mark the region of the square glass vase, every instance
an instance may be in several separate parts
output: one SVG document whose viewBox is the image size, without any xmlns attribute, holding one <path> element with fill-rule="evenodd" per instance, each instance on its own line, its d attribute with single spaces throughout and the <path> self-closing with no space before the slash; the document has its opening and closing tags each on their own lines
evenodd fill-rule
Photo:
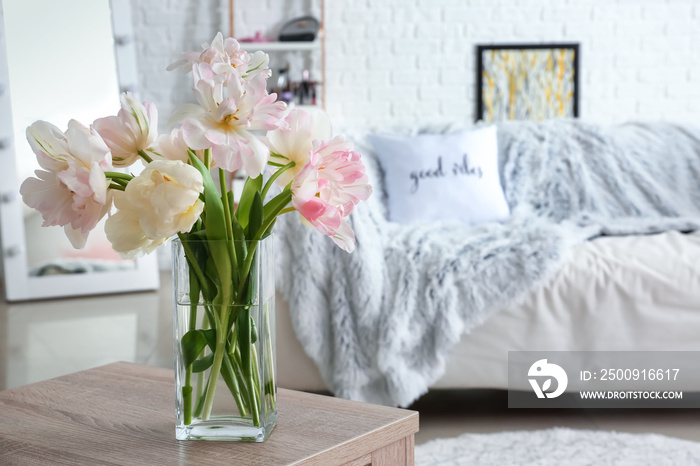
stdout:
<svg viewBox="0 0 700 466">
<path fill-rule="evenodd" d="M 276 397 L 275 298 L 273 239 L 269 237 L 254 243 L 235 244 L 241 260 L 251 254 L 249 272 L 239 293 L 234 290 L 235 284 L 221 285 L 211 255 L 221 250 L 210 241 L 189 241 L 173 240 L 174 338 L 176 406 L 176 439 L 181 440 L 206 440 L 264 442 L 275 427 L 277 420 Z M 227 285 L 230 295 L 241 295 L 240 299 L 230 298 L 222 302 L 220 295 Z"/>
</svg>

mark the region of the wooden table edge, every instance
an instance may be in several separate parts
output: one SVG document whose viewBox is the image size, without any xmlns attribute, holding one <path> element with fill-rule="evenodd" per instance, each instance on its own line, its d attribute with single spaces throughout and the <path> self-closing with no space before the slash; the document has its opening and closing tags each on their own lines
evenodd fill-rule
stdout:
<svg viewBox="0 0 700 466">
<path fill-rule="evenodd" d="M 419 431 L 419 412 L 407 410 L 412 414 L 382 427 L 372 430 L 338 445 L 319 452 L 314 455 L 290 464 L 302 466 L 336 464 L 339 456 L 347 458 L 346 462 L 350 463 L 371 454 L 379 448 L 390 445 L 400 440 L 408 438 L 412 440 L 414 435 Z"/>
</svg>

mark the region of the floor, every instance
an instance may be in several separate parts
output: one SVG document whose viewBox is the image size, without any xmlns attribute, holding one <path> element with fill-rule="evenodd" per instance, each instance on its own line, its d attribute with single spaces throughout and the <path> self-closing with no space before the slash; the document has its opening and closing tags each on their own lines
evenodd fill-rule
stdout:
<svg viewBox="0 0 700 466">
<path fill-rule="evenodd" d="M 168 368 L 172 368 L 172 317 L 170 279 L 164 275 L 160 291 L 9 304 L 0 300 L 0 389 L 10 388 L 121 360 Z M 435 438 L 457 436 L 463 433 L 486 433 L 510 430 L 532 430 L 561 426 L 579 429 L 597 429 L 630 432 L 652 432 L 700 442 L 700 410 L 593 410 L 573 409 L 551 410 L 528 410 L 508 409 L 506 391 L 471 390 L 430 392 L 410 408 L 419 411 L 421 429 L 416 438 L 417 445 Z"/>
<path fill-rule="evenodd" d="M 507 409 L 507 392 L 495 390 L 467 390 L 430 392 L 409 408 L 420 412 L 420 431 L 416 437 L 416 445 L 437 438 L 455 437 L 465 433 L 488 433 L 508 431 L 545 429 L 555 427 L 566 427 L 574 429 L 601 430 L 636 433 L 655 433 L 700 442 L 700 409 L 518 409 Z"/>
</svg>

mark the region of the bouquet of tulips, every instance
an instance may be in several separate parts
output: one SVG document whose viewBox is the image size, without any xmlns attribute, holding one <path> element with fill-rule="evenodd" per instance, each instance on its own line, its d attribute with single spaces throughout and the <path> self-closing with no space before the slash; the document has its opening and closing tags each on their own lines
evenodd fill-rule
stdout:
<svg viewBox="0 0 700 466">
<path fill-rule="evenodd" d="M 329 119 L 322 111 L 306 112 L 296 109 L 287 112 L 286 105 L 267 92 L 266 83 L 270 75 L 267 55 L 261 52 L 248 54 L 234 38 L 223 39 L 220 33 L 200 52 L 186 53 L 167 70 L 181 67 L 192 73 L 194 94 L 198 103 L 186 104 L 175 112 L 170 121 L 175 127 L 170 133 L 158 135 L 157 109 L 153 103 L 140 103 L 129 93 L 122 94 L 119 114 L 95 120 L 89 127 L 71 120 L 65 133 L 46 121 L 37 121 L 26 130 L 27 138 L 41 166 L 35 177 L 25 180 L 20 189 L 24 202 L 42 213 L 44 226 L 61 225 L 75 248 L 83 247 L 89 233 L 105 215 L 105 232 L 114 249 L 127 259 L 150 252 L 175 234 L 182 239 L 191 273 L 191 291 L 206 301 L 206 329 L 195 328 L 195 319 L 181 343 L 189 378 L 195 361 L 200 371 L 205 364 L 210 371 L 206 391 L 198 402 L 201 419 L 208 419 L 217 380 L 231 355 L 238 354 L 240 360 L 250 361 L 250 341 L 240 343 L 245 336 L 233 333 L 234 323 L 241 320 L 234 305 L 246 305 L 251 285 L 251 267 L 258 242 L 270 234 L 278 216 L 296 210 L 302 222 L 326 235 L 348 253 L 354 250 L 354 234 L 347 220 L 357 203 L 372 194 L 360 156 L 342 136 L 333 136 Z M 239 199 L 234 199 L 231 174 L 242 168 L 248 176 Z M 243 400 L 240 393 L 233 393 L 241 411 L 249 411 L 255 400 Z M 137 176 L 119 170 L 140 161 L 145 167 Z M 254 374 L 248 366 L 240 370 L 242 384 Z M 207 345 L 213 354 L 205 360 L 200 356 Z M 182 395 L 192 397 L 188 379 Z M 270 191 L 275 183 L 279 188 L 273 198 Z M 199 241 L 202 247 L 190 247 L 192 241 Z"/>
</svg>

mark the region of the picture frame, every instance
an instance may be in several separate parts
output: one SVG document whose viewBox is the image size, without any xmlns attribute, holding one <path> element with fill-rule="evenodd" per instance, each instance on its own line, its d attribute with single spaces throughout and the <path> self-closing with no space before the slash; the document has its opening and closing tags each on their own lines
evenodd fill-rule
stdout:
<svg viewBox="0 0 700 466">
<path fill-rule="evenodd" d="M 541 120 L 551 118 L 576 118 L 580 116 L 580 47 L 578 43 L 544 43 L 542 44 L 513 44 L 477 45 L 476 113 L 475 120 L 490 123 L 507 120 Z"/>
</svg>

